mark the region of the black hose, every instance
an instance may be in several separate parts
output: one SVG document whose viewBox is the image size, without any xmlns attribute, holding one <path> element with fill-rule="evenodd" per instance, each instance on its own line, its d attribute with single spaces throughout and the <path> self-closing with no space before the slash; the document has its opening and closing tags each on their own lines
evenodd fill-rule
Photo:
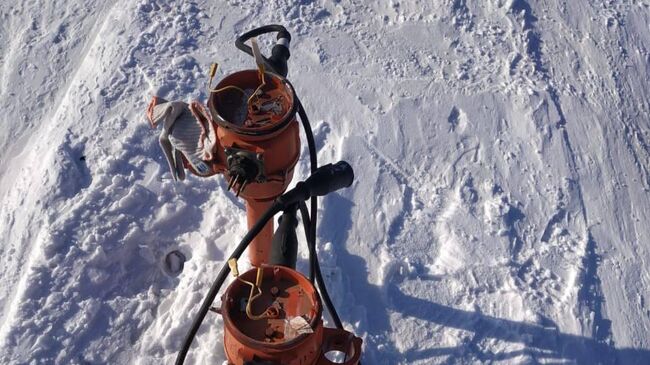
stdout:
<svg viewBox="0 0 650 365">
<path fill-rule="evenodd" d="M 310 162 L 310 172 L 315 173 L 318 167 L 316 150 L 314 137 L 310 123 L 303 106 L 296 95 L 296 102 L 298 106 L 298 111 L 305 133 L 309 150 Z M 306 231 L 307 237 L 307 242 L 316 242 L 317 212 L 317 208 L 318 204 L 316 195 L 310 201 L 311 222 L 309 226 L 309 230 Z M 309 278 L 312 283 L 314 282 L 315 264 L 316 256 L 310 255 L 310 261 Z"/>
<path fill-rule="evenodd" d="M 251 47 L 245 44 L 245 42 L 254 37 L 273 32 L 281 32 L 288 33 L 285 27 L 280 25 L 275 24 L 267 25 L 252 30 L 243 34 L 236 39 L 235 44 L 237 48 L 253 57 L 253 52 Z"/>
<path fill-rule="evenodd" d="M 276 32 L 278 33 L 278 39 L 283 38 L 291 39 L 290 34 L 284 26 L 274 24 L 270 25 L 267 25 L 257 28 L 245 33 L 237 38 L 234 45 L 240 50 L 253 57 L 253 52 L 251 47 L 245 44 L 245 42 L 254 37 L 269 33 Z M 274 55 L 273 57 L 269 58 L 262 56 L 266 67 L 270 68 L 275 73 L 286 77 L 287 73 L 286 61 L 289 57 L 288 48 L 287 49 L 287 54 L 280 57 L 280 55 Z M 279 60 L 283 58 L 283 61 Z"/>
<path fill-rule="evenodd" d="M 276 202 L 271 206 L 247 233 L 235 249 L 229 258 L 224 264 L 210 289 L 199 310 L 185 339 L 182 347 L 177 356 L 175 364 L 179 365 L 183 364 L 190 347 L 199 329 L 215 298 L 230 272 L 230 268 L 227 262 L 231 259 L 239 259 L 250 243 L 263 228 L 270 219 L 283 208 L 281 204 Z"/>
<path fill-rule="evenodd" d="M 310 201 L 310 214 L 309 229 L 305 231 L 310 255 L 310 267 L 309 280 L 313 283 L 315 278 L 321 293 L 321 296 L 335 324 L 338 329 L 343 329 L 343 325 L 333 304 L 330 298 L 322 276 L 318 260 L 316 246 L 317 210 L 317 197 L 313 196 Z M 296 95 L 296 102 L 298 106 L 298 111 L 306 136 L 310 157 L 311 173 L 315 173 L 318 167 L 317 162 L 317 156 L 313 132 L 307 115 L 301 102 Z M 301 214 L 303 218 L 303 223 L 305 220 L 306 206 L 303 201 L 300 205 Z"/>
<path fill-rule="evenodd" d="M 308 248 L 311 262 L 313 260 L 316 281 L 320 290 L 319 291 L 322 299 L 337 329 L 343 329 L 343 325 L 333 304 L 330 298 L 321 273 L 319 262 L 317 256 L 316 242 L 308 237 L 307 238 Z M 314 223 L 310 224 L 310 217 L 305 203 L 300 201 L 299 207 L 304 228 L 307 236 L 307 228 Z"/>
</svg>

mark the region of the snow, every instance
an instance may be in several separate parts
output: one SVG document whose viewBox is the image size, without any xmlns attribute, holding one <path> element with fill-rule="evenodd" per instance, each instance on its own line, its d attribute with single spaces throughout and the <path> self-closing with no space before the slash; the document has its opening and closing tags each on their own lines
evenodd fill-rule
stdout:
<svg viewBox="0 0 650 365">
<path fill-rule="evenodd" d="M 193 178 L 174 184 L 144 113 L 149 96 L 205 100 L 209 62 L 219 61 L 219 76 L 254 66 L 253 60 L 234 48 L 234 37 L 257 26 L 276 22 L 287 26 L 293 34 L 289 76 L 311 118 L 321 164 L 346 159 L 355 169 L 356 180 L 352 187 L 322 199 L 319 215 L 319 252 L 328 287 L 345 325 L 364 339 L 363 364 L 567 363 L 644 364 L 650 360 L 650 245 L 650 66 L 650 2 L 646 0 L 604 1 L 488 0 L 355 2 L 351 1 L 194 1 L 151 0 L 106 2 L 72 0 L 65 2 L 38 1 L 0 4 L 0 224 L 0 362 L 12 364 L 171 364 L 193 317 L 217 272 L 246 229 L 243 203 L 226 191 L 223 178 Z M 186 363 L 223 363 L 222 322 L 218 315 L 208 314 Z M 306 143 L 293 181 L 309 176 Z M 299 268 L 307 267 L 306 250 L 301 246 Z"/>
</svg>

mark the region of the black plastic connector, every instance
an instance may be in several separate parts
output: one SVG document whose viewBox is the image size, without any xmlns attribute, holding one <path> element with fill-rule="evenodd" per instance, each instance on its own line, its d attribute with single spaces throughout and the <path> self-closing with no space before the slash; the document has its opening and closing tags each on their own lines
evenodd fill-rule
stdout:
<svg viewBox="0 0 650 365">
<path fill-rule="evenodd" d="M 272 241 L 269 260 L 268 264 L 287 267 L 295 270 L 296 266 L 298 249 L 298 241 L 296 233 L 296 228 L 298 223 L 297 216 L 297 212 L 298 206 L 295 204 L 287 208 L 279 219 L 278 226 L 273 236 Z"/>
<path fill-rule="evenodd" d="M 272 56 L 267 60 L 272 66 L 275 71 L 280 75 L 284 77 L 288 76 L 288 62 L 287 62 L 290 57 L 290 52 L 288 47 L 282 43 L 277 43 L 272 49 Z"/>
<path fill-rule="evenodd" d="M 291 36 L 289 32 L 285 29 L 278 32 L 277 38 L 277 42 L 272 49 L 272 56 L 268 60 L 269 63 L 271 63 L 276 72 L 285 78 L 288 74 L 288 67 L 287 63 L 290 56 L 290 52 L 289 45 L 290 47 Z"/>
<path fill-rule="evenodd" d="M 354 179 L 354 173 L 352 168 L 346 161 L 340 161 L 335 164 L 328 164 L 320 167 L 307 179 L 303 182 L 299 182 L 293 189 L 278 198 L 278 202 L 286 206 L 304 201 L 314 196 L 323 196 L 342 188 L 349 187 L 352 183 Z"/>
</svg>

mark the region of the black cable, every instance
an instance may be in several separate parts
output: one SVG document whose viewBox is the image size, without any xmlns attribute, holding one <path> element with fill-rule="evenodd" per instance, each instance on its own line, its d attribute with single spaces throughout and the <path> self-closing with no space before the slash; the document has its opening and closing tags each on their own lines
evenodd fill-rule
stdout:
<svg viewBox="0 0 650 365">
<path fill-rule="evenodd" d="M 316 148 L 312 129 L 309 120 L 303 107 L 299 99 L 296 94 L 296 103 L 298 106 L 298 111 L 305 133 L 308 145 L 310 159 L 311 173 L 314 173 L 318 168 Z M 306 231 L 307 235 L 307 241 L 316 243 L 317 212 L 317 208 L 318 204 L 316 195 L 310 201 L 311 222 L 308 231 Z M 315 256 L 310 255 L 310 263 L 309 278 L 312 283 L 314 282 L 315 264 Z"/>
<path fill-rule="evenodd" d="M 315 278 L 321 293 L 321 296 L 335 324 L 338 329 L 343 329 L 343 325 L 333 304 L 330 298 L 322 276 L 318 260 L 316 246 L 317 209 L 317 197 L 313 196 L 310 201 L 310 221 L 308 233 L 306 233 L 310 256 L 310 269 L 309 278 L 313 283 Z M 314 173 L 318 169 L 315 142 L 312 129 L 307 115 L 301 102 L 296 95 L 296 102 L 298 106 L 298 112 L 305 132 L 309 150 L 310 157 L 311 173 Z M 303 201 L 300 205 L 301 213 L 304 221 L 306 207 Z"/>
<path fill-rule="evenodd" d="M 301 219 L 303 223 L 303 228 L 305 232 L 305 235 L 307 235 L 308 230 L 311 223 L 310 220 L 310 215 L 306 205 L 305 202 L 300 202 L 298 205 L 299 208 L 301 213 Z"/>
<path fill-rule="evenodd" d="M 269 208 L 248 232 L 240 242 L 233 252 L 228 260 L 224 264 L 206 297 L 203 302 L 184 341 L 183 345 L 177 356 L 175 364 L 180 365 L 184 363 L 186 356 L 197 333 L 217 294 L 230 272 L 230 268 L 227 262 L 231 259 L 239 259 L 250 243 L 263 228 L 270 219 L 282 209 L 282 205 L 276 202 Z"/>
<path fill-rule="evenodd" d="M 342 323 L 334 306 L 330 298 L 325 284 L 322 275 L 317 255 L 317 251 L 315 241 L 307 237 L 310 258 L 313 259 L 316 279 L 321 297 L 337 329 L 344 329 Z M 310 223 L 310 219 L 305 202 L 300 202 L 299 207 L 301 214 L 302 221 L 304 226 Z"/>
<path fill-rule="evenodd" d="M 236 39 L 235 44 L 238 49 L 246 53 L 251 56 L 254 56 L 253 52 L 251 47 L 245 44 L 245 42 L 254 37 L 273 32 L 281 32 L 288 33 L 284 26 L 275 24 L 272 24 L 259 27 L 243 34 Z"/>
<path fill-rule="evenodd" d="M 271 25 L 267 25 L 257 28 L 245 33 L 236 39 L 235 46 L 240 50 L 246 53 L 251 56 L 253 56 L 252 48 L 244 43 L 253 37 L 257 37 L 264 34 L 275 32 L 279 33 L 279 36 L 290 38 L 290 34 L 289 33 L 284 26 L 273 24 Z M 280 72 L 280 70 L 276 70 L 276 68 L 272 60 L 262 55 L 265 65 L 277 74 L 281 75 L 286 76 L 286 72 Z"/>
</svg>

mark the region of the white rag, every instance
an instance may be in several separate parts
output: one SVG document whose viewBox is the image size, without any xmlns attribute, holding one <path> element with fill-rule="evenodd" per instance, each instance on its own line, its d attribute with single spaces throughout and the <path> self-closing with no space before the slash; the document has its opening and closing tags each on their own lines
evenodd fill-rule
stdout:
<svg viewBox="0 0 650 365">
<path fill-rule="evenodd" d="M 180 101 L 167 101 L 161 98 L 154 97 L 148 108 L 148 118 L 154 128 L 161 123 L 163 128 L 159 137 L 159 143 L 164 153 L 174 180 L 184 180 L 185 174 L 181 153 L 198 174 L 206 176 L 210 174 L 211 168 L 204 162 L 213 159 L 213 150 L 216 144 L 216 131 L 205 110 L 199 102 L 194 101 L 190 104 Z"/>
</svg>

